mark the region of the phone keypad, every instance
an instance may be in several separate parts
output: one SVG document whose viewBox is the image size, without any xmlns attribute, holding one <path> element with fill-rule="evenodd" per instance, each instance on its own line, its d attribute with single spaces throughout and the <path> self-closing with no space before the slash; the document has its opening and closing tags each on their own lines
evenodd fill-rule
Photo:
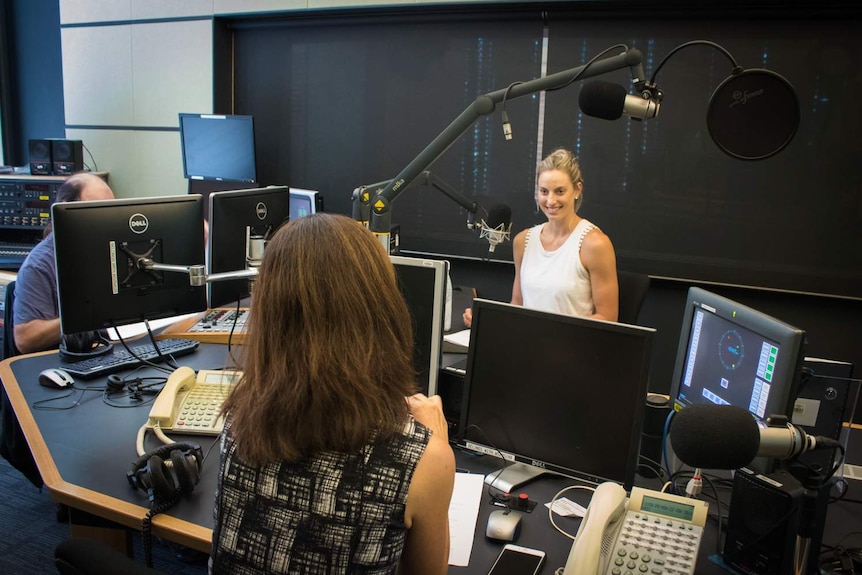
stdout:
<svg viewBox="0 0 862 575">
<path fill-rule="evenodd" d="M 668 519 L 645 513 L 630 512 L 626 515 L 617 540 L 610 557 L 607 573 L 611 575 L 692 575 L 694 571 L 699 545 L 702 535 L 702 527 L 690 523 Z"/>
<path fill-rule="evenodd" d="M 228 389 L 226 385 L 201 384 L 197 383 L 186 396 L 180 409 L 174 430 L 179 432 L 212 435 L 218 435 L 223 427 L 223 418 L 219 416 L 220 407 L 226 396 Z"/>
</svg>

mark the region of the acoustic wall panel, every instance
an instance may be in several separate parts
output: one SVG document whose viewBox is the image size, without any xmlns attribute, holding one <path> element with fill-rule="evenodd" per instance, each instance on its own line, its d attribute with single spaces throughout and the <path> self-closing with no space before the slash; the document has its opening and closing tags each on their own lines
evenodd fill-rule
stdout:
<svg viewBox="0 0 862 575">
<path fill-rule="evenodd" d="M 67 125 L 131 125 L 133 117 L 131 27 L 127 25 L 61 28 L 65 120 Z"/>
<path fill-rule="evenodd" d="M 60 25 L 100 22 L 119 21 L 128 21 L 131 16 L 131 0 L 60 0 Z"/>
<path fill-rule="evenodd" d="M 211 112 L 213 105 L 213 60 L 212 23 L 209 19 L 173 22 L 138 24 L 132 26 L 132 54 L 133 71 L 132 83 L 134 116 L 133 125 L 140 126 L 178 127 L 178 112 Z"/>
</svg>

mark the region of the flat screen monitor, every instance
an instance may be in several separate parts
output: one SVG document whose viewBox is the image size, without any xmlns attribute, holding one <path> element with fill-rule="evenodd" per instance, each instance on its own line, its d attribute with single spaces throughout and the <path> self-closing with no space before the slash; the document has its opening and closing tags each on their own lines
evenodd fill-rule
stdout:
<svg viewBox="0 0 862 575">
<path fill-rule="evenodd" d="M 511 464 L 488 475 L 485 481 L 505 492 L 543 473 L 554 472 L 591 484 L 613 481 L 632 488 L 639 455 L 639 439 L 647 396 L 649 366 L 655 329 L 564 315 L 476 298 L 473 303 L 473 317 L 467 361 L 459 443 L 468 449 L 504 459 Z"/>
<path fill-rule="evenodd" d="M 74 333 L 198 312 L 206 309 L 206 287 L 192 287 L 189 274 L 177 271 L 157 271 L 140 269 L 136 264 L 142 255 L 159 264 L 181 266 L 204 265 L 203 199 L 196 195 L 175 196 L 66 203 L 54 203 L 52 211 L 61 326 L 63 333 Z"/>
<path fill-rule="evenodd" d="M 179 113 L 179 119 L 184 175 L 187 179 L 204 180 L 223 180 L 253 183 L 257 182 L 253 117 L 246 115 L 227 115 Z"/>
<path fill-rule="evenodd" d="M 263 253 L 262 247 L 281 225 L 289 219 L 290 209 L 289 189 L 284 186 L 269 186 L 271 187 L 215 192 L 209 195 L 209 274 L 246 270 L 259 265 Z M 209 304 L 211 308 L 235 303 L 250 295 L 252 283 L 248 278 L 209 282 Z"/>
<path fill-rule="evenodd" d="M 446 285 L 448 274 L 448 262 L 441 260 L 434 260 L 391 255 L 390 258 L 395 268 L 399 287 L 410 310 L 413 322 L 414 340 L 414 368 L 417 375 L 417 383 L 425 395 L 433 395 L 437 393 L 437 384 L 442 355 L 442 341 L 445 312 Z"/>
<path fill-rule="evenodd" d="M 290 188 L 290 218 L 293 219 L 322 211 L 321 205 L 322 199 L 319 192 L 315 191 L 296 188 Z"/>
<path fill-rule="evenodd" d="M 791 415 L 798 387 L 803 357 L 804 331 L 763 313 L 698 287 L 691 287 L 688 292 L 671 388 L 671 396 L 678 411 L 688 405 L 710 403 L 744 408 L 761 421 L 772 415 Z"/>
</svg>

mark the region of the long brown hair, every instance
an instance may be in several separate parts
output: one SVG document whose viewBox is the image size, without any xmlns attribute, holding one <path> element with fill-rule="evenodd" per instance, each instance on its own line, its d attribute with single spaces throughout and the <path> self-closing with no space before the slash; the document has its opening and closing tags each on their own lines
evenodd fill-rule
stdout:
<svg viewBox="0 0 862 575">
<path fill-rule="evenodd" d="M 268 243 L 253 293 L 242 364 L 244 375 L 223 405 L 231 420 L 231 431 L 237 443 L 238 455 L 250 463 L 293 460 L 321 451 L 357 451 L 375 437 L 381 439 L 402 429 L 408 414 L 405 397 L 416 391 L 412 360 L 413 335 L 410 313 L 397 286 L 394 269 L 380 243 L 358 223 L 341 215 L 317 214 L 294 219 L 281 227 Z"/>
</svg>

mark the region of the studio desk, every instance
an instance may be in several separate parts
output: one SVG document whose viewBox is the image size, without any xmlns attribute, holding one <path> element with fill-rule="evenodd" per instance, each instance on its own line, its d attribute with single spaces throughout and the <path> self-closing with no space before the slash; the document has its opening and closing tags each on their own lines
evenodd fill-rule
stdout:
<svg viewBox="0 0 862 575">
<path fill-rule="evenodd" d="M 127 408 L 110 407 L 103 400 L 104 377 L 76 384 L 94 391 L 77 391 L 61 399 L 68 391 L 43 387 L 37 383 L 39 371 L 60 365 L 57 351 L 13 357 L 0 363 L 0 376 L 34 456 L 46 486 L 52 498 L 71 507 L 71 534 L 100 538 L 122 549 L 128 550 L 128 529 L 138 530 L 150 507 L 146 494 L 131 487 L 125 474 L 137 457 L 135 445 L 136 433 L 147 418 L 151 404 L 139 405 L 129 399 Z M 213 503 L 217 480 L 218 453 L 214 437 L 185 436 L 173 435 L 178 441 L 191 440 L 198 442 L 206 453 L 201 480 L 192 493 L 184 496 L 176 506 L 152 519 L 153 535 L 205 552 L 210 552 L 213 518 Z M 557 492 L 574 482 L 563 477 L 543 477 L 529 484 L 522 490 L 539 503 L 534 512 L 525 515 L 517 544 L 540 549 L 548 553 L 541 573 L 548 575 L 565 563 L 572 542 L 551 526 L 545 506 Z M 489 513 L 500 508 L 492 505 L 487 485 L 482 494 L 469 567 L 450 567 L 450 573 L 486 574 L 504 543 L 486 539 L 484 532 Z M 202 343 L 195 353 L 179 358 L 179 363 L 193 368 L 214 370 L 234 367 L 225 345 Z M 858 510 L 848 504 L 830 511 L 824 542 L 833 544 L 860 524 Z M 708 559 L 716 552 L 716 530 L 714 521 L 710 521 L 701 545 L 696 573 L 726 573 Z M 455 448 L 458 471 L 487 474 L 497 468 L 498 459 L 471 454 Z M 574 535 L 579 519 L 557 517 L 559 527 Z M 588 505 L 589 493 L 583 490 L 571 490 L 565 496 L 584 505 Z M 638 478 L 645 488 L 660 489 L 659 480 Z M 136 371 L 137 377 L 166 375 L 151 368 Z M 162 444 L 148 433 L 146 446 L 149 451 Z"/>
</svg>

